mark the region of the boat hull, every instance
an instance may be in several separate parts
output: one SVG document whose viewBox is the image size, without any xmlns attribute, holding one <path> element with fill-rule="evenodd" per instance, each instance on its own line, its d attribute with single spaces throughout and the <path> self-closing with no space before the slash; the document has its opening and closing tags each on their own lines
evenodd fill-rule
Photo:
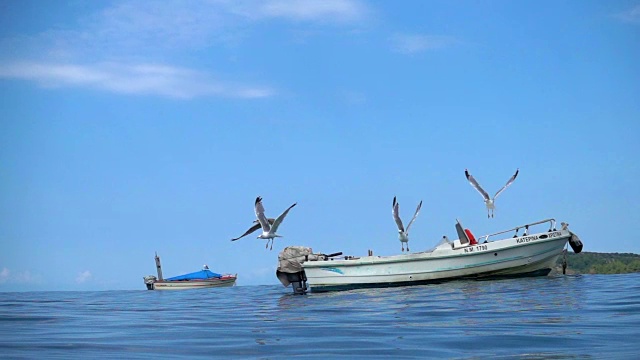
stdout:
<svg viewBox="0 0 640 360">
<path fill-rule="evenodd" d="M 451 243 L 442 244 L 432 251 L 426 252 L 383 257 L 371 256 L 350 260 L 309 261 L 302 264 L 310 291 L 318 292 L 377 287 L 416 285 L 434 283 L 458 279 L 472 279 L 538 276 L 548 275 L 554 267 L 571 235 L 567 230 L 535 234 L 484 243 L 454 249 Z"/>
<path fill-rule="evenodd" d="M 233 276 L 227 276 L 227 277 L 211 279 L 175 281 L 156 281 L 152 283 L 149 290 L 174 290 L 195 289 L 204 288 L 227 287 L 231 287 L 235 285 L 237 277 Z"/>
</svg>

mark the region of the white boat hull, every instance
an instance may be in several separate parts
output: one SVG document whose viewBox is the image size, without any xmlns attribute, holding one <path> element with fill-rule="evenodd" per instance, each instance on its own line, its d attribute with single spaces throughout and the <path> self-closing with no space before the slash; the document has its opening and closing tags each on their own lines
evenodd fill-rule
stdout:
<svg viewBox="0 0 640 360">
<path fill-rule="evenodd" d="M 156 281 L 151 284 L 151 290 L 175 290 L 194 289 L 203 288 L 226 287 L 230 287 L 235 285 L 237 277 L 233 276 L 230 276 L 221 278 L 197 280 L 171 281 Z"/>
<path fill-rule="evenodd" d="M 555 265 L 571 235 L 568 230 L 561 230 L 488 242 L 454 249 L 451 243 L 443 243 L 432 251 L 391 256 L 370 256 L 345 260 L 307 261 L 302 264 L 310 290 L 314 292 L 341 290 L 368 287 L 397 286 L 425 284 L 455 279 L 527 276 L 537 276 L 548 275 Z"/>
</svg>

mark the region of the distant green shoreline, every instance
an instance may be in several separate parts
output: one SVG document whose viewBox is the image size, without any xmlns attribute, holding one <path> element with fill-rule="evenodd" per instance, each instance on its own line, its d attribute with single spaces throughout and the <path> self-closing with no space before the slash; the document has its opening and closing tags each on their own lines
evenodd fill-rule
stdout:
<svg viewBox="0 0 640 360">
<path fill-rule="evenodd" d="M 567 254 L 567 274 L 619 274 L 640 272 L 640 255 L 631 253 L 608 253 L 584 252 L 577 254 L 570 251 Z M 559 273 L 562 273 L 562 257 L 560 257 L 557 264 L 556 269 Z"/>
</svg>

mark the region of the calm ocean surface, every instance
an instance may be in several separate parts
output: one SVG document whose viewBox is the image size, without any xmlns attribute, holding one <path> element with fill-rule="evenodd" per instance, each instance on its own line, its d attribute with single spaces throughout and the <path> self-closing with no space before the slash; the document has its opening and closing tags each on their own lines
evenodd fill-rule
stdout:
<svg viewBox="0 0 640 360">
<path fill-rule="evenodd" d="M 347 291 L 294 296 L 290 289 L 279 286 L 248 286 L 168 292 L 142 290 L 136 291 L 0 293 L 0 359 L 59 359 L 240 358 L 276 359 L 292 357 L 319 358 L 403 358 L 600 359 L 605 358 L 640 359 L 640 274 L 567 276 L 490 281 L 459 281 L 436 285 Z"/>
</svg>

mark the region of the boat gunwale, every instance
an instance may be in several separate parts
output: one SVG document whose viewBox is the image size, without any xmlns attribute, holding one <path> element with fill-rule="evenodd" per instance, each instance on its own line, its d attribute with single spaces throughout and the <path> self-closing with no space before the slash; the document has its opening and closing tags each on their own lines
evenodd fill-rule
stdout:
<svg viewBox="0 0 640 360">
<path fill-rule="evenodd" d="M 156 285 L 163 285 L 179 287 L 196 287 L 201 286 L 205 287 L 209 286 L 213 284 L 223 284 L 232 283 L 232 281 L 227 281 L 215 283 L 213 282 L 179 282 L 181 283 L 173 282 L 168 282 L 164 281 L 162 282 L 157 282 L 153 284 Z"/>
<path fill-rule="evenodd" d="M 369 288 L 378 288 L 408 286 L 434 284 L 462 280 L 483 280 L 547 276 L 554 270 L 550 267 L 544 267 L 538 269 L 522 272 L 508 273 L 504 273 L 505 269 L 492 270 L 474 274 L 417 280 L 401 281 L 392 281 L 360 282 L 356 281 L 345 283 L 309 283 L 311 292 L 325 292 Z M 518 266 L 509 270 L 526 269 L 547 262 L 551 259 L 561 255 L 561 253 L 557 253 L 545 257 L 534 262 Z M 430 271 L 426 272 L 412 273 L 414 275 L 447 271 L 455 271 L 473 267 L 492 265 L 486 263 L 479 265 Z M 556 249 L 551 249 L 529 256 L 521 257 L 524 258 L 537 256 L 556 251 Z M 399 275 L 397 274 L 377 274 L 376 278 L 383 278 Z M 357 279 L 361 277 L 356 275 L 349 275 L 345 277 Z M 519 260 L 522 258 L 513 258 L 504 261 L 510 261 Z"/>
<path fill-rule="evenodd" d="M 546 268 L 522 273 L 508 274 L 494 274 L 494 272 L 488 272 L 479 274 L 455 277 L 409 281 L 391 282 L 359 283 L 335 284 L 318 284 L 310 285 L 310 292 L 314 293 L 318 293 L 364 289 L 387 288 L 395 287 L 414 286 L 440 284 L 448 282 L 469 280 L 482 281 L 497 279 L 506 279 L 536 277 L 547 276 L 551 273 L 552 269 Z"/>
<path fill-rule="evenodd" d="M 191 289 L 214 288 L 231 287 L 235 286 L 237 279 L 237 275 L 220 278 L 198 279 L 184 280 L 172 280 L 168 281 L 166 280 L 156 281 L 152 284 L 153 288 L 148 290 L 184 290 Z"/>
<path fill-rule="evenodd" d="M 499 264 L 543 255 L 547 253 L 556 252 L 557 248 L 552 248 L 538 253 L 525 256 L 512 257 L 495 261 L 463 265 L 456 267 L 445 268 L 426 271 L 412 271 L 404 273 L 382 274 L 376 274 L 375 277 L 389 277 L 401 275 L 417 275 L 450 271 L 454 271 L 479 267 L 483 266 Z M 528 266 L 545 262 L 555 256 L 559 256 L 560 252 L 543 258 L 532 263 L 524 265 L 522 266 Z M 361 278 L 371 276 L 369 275 L 343 275 L 338 278 Z M 311 277 L 309 278 L 317 279 L 322 277 Z M 505 269 L 495 270 L 498 271 L 502 271 Z M 467 276 L 476 276 L 474 275 L 464 275 Z M 329 278 L 335 278 L 334 276 Z"/>
<path fill-rule="evenodd" d="M 175 280 L 158 280 L 154 281 L 154 284 L 160 283 L 171 284 L 194 283 L 198 282 L 209 283 L 224 282 L 228 282 L 237 280 L 237 275 L 228 275 L 230 276 L 225 276 L 218 278 L 195 279 Z"/>
<path fill-rule="evenodd" d="M 566 234 L 551 238 L 540 239 L 540 237 L 534 241 L 524 243 L 509 245 L 495 249 L 470 252 L 462 252 L 458 254 L 443 255 L 433 254 L 437 248 L 430 251 L 419 252 L 410 254 L 404 254 L 385 256 L 366 256 L 355 259 L 347 259 L 324 261 L 318 260 L 302 262 L 302 268 L 342 267 L 345 266 L 356 266 L 386 264 L 421 261 L 436 259 L 446 259 L 470 256 L 483 255 L 492 252 L 509 250 L 515 248 L 521 248 L 538 244 L 561 240 L 567 241 L 571 237 L 571 233 L 565 230 L 557 230 L 556 232 L 566 232 Z M 515 238 L 509 238 L 497 240 L 485 243 L 481 243 L 452 250 L 461 250 L 482 245 L 491 244 L 495 244 L 500 242 L 539 235 L 547 234 L 550 232 L 542 232 Z"/>
</svg>

